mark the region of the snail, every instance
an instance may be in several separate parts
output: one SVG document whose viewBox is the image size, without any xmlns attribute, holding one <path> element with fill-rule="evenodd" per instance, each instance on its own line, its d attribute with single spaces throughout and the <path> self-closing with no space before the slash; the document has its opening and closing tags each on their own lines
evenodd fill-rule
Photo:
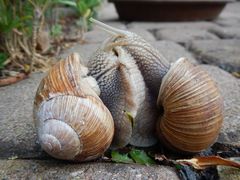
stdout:
<svg viewBox="0 0 240 180">
<path fill-rule="evenodd" d="M 159 119 L 157 126 L 158 132 L 161 142 L 174 151 L 186 153 L 195 153 L 206 149 L 214 143 L 220 131 L 223 119 L 223 99 L 216 84 L 207 73 L 198 66 L 193 65 L 185 58 L 181 58 L 172 65 L 167 73 L 163 78 L 157 102 L 158 106 L 164 108 L 164 114 Z"/>
<path fill-rule="evenodd" d="M 82 65 L 78 55 L 73 53 L 64 60 L 59 62 L 54 66 L 50 70 L 46 77 L 44 77 L 39 86 L 35 97 L 34 106 L 34 121 L 37 131 L 38 138 L 41 146 L 47 153 L 56 158 L 61 159 L 77 161 L 88 161 L 101 156 L 111 144 L 114 132 L 114 125 L 112 117 L 109 111 L 98 96 L 100 92 L 99 88 L 95 79 L 87 75 L 88 69 Z"/>
<path fill-rule="evenodd" d="M 124 147 L 129 143 L 136 146 L 146 147 L 155 144 L 157 140 L 154 133 L 158 114 L 156 105 L 152 92 L 157 92 L 161 83 L 161 79 L 168 68 L 168 64 L 164 58 L 160 62 L 161 55 L 144 40 L 139 36 L 131 32 L 119 30 L 104 24 L 96 20 L 91 20 L 106 31 L 111 33 L 113 36 L 103 42 L 101 46 L 90 59 L 88 64 L 89 74 L 97 80 L 101 91 L 100 97 L 103 101 L 103 102 L 110 111 L 113 117 L 115 125 L 115 132 L 112 145 L 111 144 L 112 149 Z M 149 77 L 153 77 L 153 74 L 155 78 L 148 79 Z"/>
<path fill-rule="evenodd" d="M 198 66 L 194 66 L 185 58 L 181 58 L 171 65 L 161 54 L 142 38 L 134 33 L 113 28 L 96 20 L 92 19 L 93 22 L 106 31 L 112 34 L 111 38 L 106 39 L 99 48 L 92 56 L 88 62 L 88 68 L 82 65 L 77 53 L 70 55 L 65 61 L 61 61 L 55 65 L 41 82 L 37 91 L 34 103 L 34 120 L 40 145 L 47 153 L 56 158 L 77 161 L 88 161 L 99 157 L 110 147 L 114 149 L 121 148 L 129 144 L 136 146 L 145 147 L 151 146 L 157 143 L 157 138 L 167 147 L 178 152 L 191 153 L 200 152 L 213 144 L 219 133 L 223 119 L 223 100 L 216 84 L 207 73 Z"/>
<path fill-rule="evenodd" d="M 169 69 L 170 65 L 169 61 L 145 40 L 140 36 L 135 33 L 129 31 L 123 30 L 118 29 L 105 24 L 92 18 L 90 20 L 100 28 L 113 35 L 103 43 L 102 47 L 106 50 L 110 50 L 116 47 L 121 47 L 124 49 L 125 53 L 131 55 L 135 61 L 143 77 L 145 82 L 151 93 L 154 98 L 157 98 L 162 79 Z"/>
<path fill-rule="evenodd" d="M 156 142 L 154 137 L 155 129 L 157 129 L 157 134 L 161 142 L 172 149 L 178 151 L 192 153 L 199 152 L 209 147 L 216 139 L 219 133 L 223 119 L 223 101 L 220 93 L 215 83 L 208 74 L 199 67 L 194 66 L 184 58 L 181 58 L 172 65 L 155 49 L 142 38 L 134 33 L 113 28 L 96 20 L 90 20 L 104 30 L 113 35 L 103 43 L 89 62 L 89 74 L 94 77 L 98 81 L 101 92 L 100 97 L 113 115 L 115 126 L 115 132 L 113 142 L 113 147 L 118 148 L 123 147 L 129 143 L 136 146 L 140 146 L 144 147 L 153 145 Z M 130 123 L 124 115 L 125 109 L 130 113 L 133 123 Z M 125 103 L 130 100 L 135 106 L 135 110 L 132 109 Z M 131 79 L 126 75 L 121 77 L 124 73 L 133 75 Z M 158 107 L 158 111 L 155 105 L 156 103 Z M 128 88 L 124 89 L 125 84 Z M 141 91 L 145 93 L 140 95 Z M 156 117 L 159 119 L 157 123 Z"/>
</svg>

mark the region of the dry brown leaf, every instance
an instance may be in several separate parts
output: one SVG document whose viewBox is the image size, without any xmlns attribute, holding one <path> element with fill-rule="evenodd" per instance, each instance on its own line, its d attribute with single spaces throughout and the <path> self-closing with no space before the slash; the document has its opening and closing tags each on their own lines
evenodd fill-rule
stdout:
<svg viewBox="0 0 240 180">
<path fill-rule="evenodd" d="M 155 156 L 155 160 L 157 160 L 161 162 L 162 161 L 163 161 L 167 160 L 168 162 L 168 160 L 166 156 L 162 154 L 156 154 Z"/>
<path fill-rule="evenodd" d="M 226 166 L 230 166 L 238 168 L 240 168 L 240 163 L 238 163 L 234 161 L 219 157 L 220 156 L 210 156 L 206 157 L 197 157 L 190 159 L 183 159 L 177 160 L 175 161 L 181 164 L 185 164 L 193 166 L 196 169 L 204 169 L 210 166 L 222 165 Z"/>
</svg>

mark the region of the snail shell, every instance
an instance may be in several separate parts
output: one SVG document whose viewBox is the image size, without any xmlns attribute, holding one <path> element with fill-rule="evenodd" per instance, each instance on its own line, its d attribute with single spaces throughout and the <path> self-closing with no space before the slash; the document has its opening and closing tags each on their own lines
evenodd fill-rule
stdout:
<svg viewBox="0 0 240 180">
<path fill-rule="evenodd" d="M 34 104 L 34 119 L 39 141 L 41 146 L 47 153 L 56 158 L 61 159 L 80 161 L 86 161 L 94 159 L 102 155 L 109 146 L 113 138 L 114 128 L 112 117 L 109 111 L 104 105 L 98 96 L 100 92 L 99 88 L 94 78 L 87 76 L 88 70 L 87 68 L 81 65 L 80 60 L 77 54 L 71 54 L 65 61 L 61 61 L 51 68 L 48 74 L 41 82 L 37 91 Z"/>
<path fill-rule="evenodd" d="M 207 148 L 214 143 L 219 133 L 223 119 L 223 100 L 215 83 L 206 72 L 199 67 L 194 66 L 184 58 L 181 58 L 173 64 L 168 72 L 163 79 L 159 94 L 157 103 L 159 107 L 163 107 L 164 113 L 158 123 L 157 127 L 160 138 L 165 145 L 176 151 L 189 152 L 199 152 Z"/>
</svg>

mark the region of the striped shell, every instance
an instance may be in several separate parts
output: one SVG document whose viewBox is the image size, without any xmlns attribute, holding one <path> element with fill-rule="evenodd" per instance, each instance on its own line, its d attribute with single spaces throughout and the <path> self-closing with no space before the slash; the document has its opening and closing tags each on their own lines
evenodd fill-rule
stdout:
<svg viewBox="0 0 240 180">
<path fill-rule="evenodd" d="M 58 63 L 50 70 L 48 74 L 41 82 L 37 91 L 34 104 L 34 115 L 35 125 L 37 129 L 38 138 L 41 146 L 46 152 L 55 158 L 78 161 L 86 161 L 94 159 L 101 156 L 106 150 L 109 147 L 113 137 L 114 130 L 114 126 L 111 114 L 101 101 L 97 94 L 100 94 L 96 81 L 91 77 L 87 76 L 88 70 L 87 68 L 81 65 L 79 58 L 77 54 L 72 54 L 65 60 Z"/>
<path fill-rule="evenodd" d="M 175 150 L 179 150 L 185 152 L 198 152 L 207 148 L 214 143 L 219 133 L 223 119 L 223 100 L 215 83 L 206 72 L 199 67 L 195 67 L 184 58 L 180 58 L 177 62 L 172 65 L 169 71 L 163 79 L 158 98 L 158 106 L 164 108 L 164 114 L 160 119 L 157 127 L 160 139 L 165 143 L 165 145 Z"/>
</svg>

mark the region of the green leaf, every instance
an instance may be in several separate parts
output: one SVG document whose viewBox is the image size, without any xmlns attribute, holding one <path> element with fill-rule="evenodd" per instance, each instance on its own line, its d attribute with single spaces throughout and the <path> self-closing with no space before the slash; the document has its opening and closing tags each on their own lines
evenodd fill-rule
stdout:
<svg viewBox="0 0 240 180">
<path fill-rule="evenodd" d="M 84 1 L 78 1 L 77 4 L 77 9 L 81 16 L 85 16 L 84 15 L 88 9 L 88 7 Z"/>
<path fill-rule="evenodd" d="M 54 24 L 51 28 L 51 35 L 54 37 L 56 37 L 62 34 L 62 26 L 59 24 Z"/>
<path fill-rule="evenodd" d="M 143 151 L 141 150 L 133 149 L 130 151 L 130 155 L 133 160 L 138 164 L 148 165 L 152 164 L 156 164 L 154 160 Z"/>
<path fill-rule="evenodd" d="M 102 0 L 86 0 L 86 3 L 89 8 L 92 8 L 96 6 L 100 5 L 101 1 Z"/>
<path fill-rule="evenodd" d="M 53 2 L 57 4 L 58 3 L 71 6 L 71 7 L 75 7 L 76 9 L 77 5 L 76 2 L 69 0 L 56 0 Z"/>
<path fill-rule="evenodd" d="M 182 168 L 183 167 L 179 164 L 176 164 L 175 167 L 177 170 L 181 170 Z"/>
<path fill-rule="evenodd" d="M 0 68 L 1 70 L 4 66 L 4 63 L 7 59 L 8 57 L 6 53 L 0 52 Z"/>
<path fill-rule="evenodd" d="M 128 154 L 120 154 L 120 153 L 116 151 L 112 151 L 111 153 L 112 161 L 120 163 L 134 163 L 133 160 L 128 157 Z"/>
</svg>

